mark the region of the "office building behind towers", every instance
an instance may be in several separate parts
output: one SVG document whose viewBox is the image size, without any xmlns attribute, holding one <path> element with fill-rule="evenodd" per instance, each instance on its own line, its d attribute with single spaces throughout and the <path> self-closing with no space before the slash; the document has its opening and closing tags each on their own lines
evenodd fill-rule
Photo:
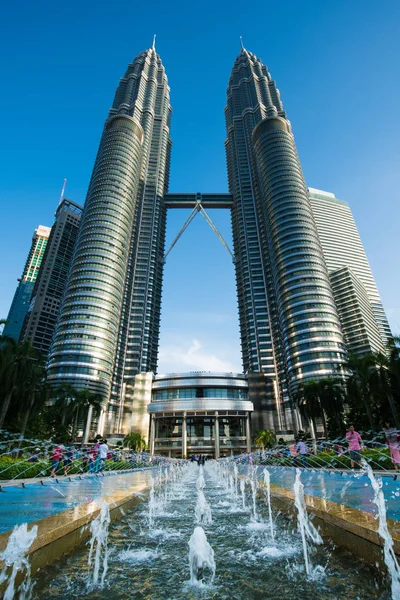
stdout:
<svg viewBox="0 0 400 600">
<path fill-rule="evenodd" d="M 349 352 L 361 355 L 373 352 L 385 352 L 387 344 L 392 335 L 380 296 L 356 225 L 349 205 L 344 201 L 337 198 L 331 193 L 309 188 L 309 197 L 331 282 Z"/>
<path fill-rule="evenodd" d="M 28 311 L 25 317 L 20 336 L 21 341 L 29 340 L 35 348 L 41 352 L 44 359 L 46 359 L 49 351 L 57 319 L 58 314 L 65 288 L 68 274 L 79 229 L 82 207 L 65 197 L 59 205 L 55 214 L 55 221 L 52 227 L 39 272 L 36 279 L 32 292 Z"/>
<path fill-rule="evenodd" d="M 35 229 L 30 249 L 21 278 L 17 287 L 6 321 L 2 334 L 17 340 L 18 342 L 25 317 L 29 309 L 31 296 L 40 268 L 50 234 L 51 228 L 40 225 Z"/>
</svg>

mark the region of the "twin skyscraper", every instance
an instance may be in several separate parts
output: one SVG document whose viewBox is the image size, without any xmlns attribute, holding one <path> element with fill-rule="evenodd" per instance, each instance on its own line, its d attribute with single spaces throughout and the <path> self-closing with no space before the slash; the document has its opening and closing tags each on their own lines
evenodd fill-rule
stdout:
<svg viewBox="0 0 400 600">
<path fill-rule="evenodd" d="M 170 130 L 171 110 L 169 85 L 160 57 L 153 46 L 135 58 L 120 81 L 102 135 L 89 187 L 63 301 L 60 311 L 48 363 L 48 379 L 53 387 L 68 383 L 78 389 L 90 389 L 104 398 L 104 407 L 96 422 L 99 432 L 113 432 L 121 407 L 127 411 L 132 404 L 136 377 L 139 373 L 157 372 L 157 365 L 171 145 Z M 224 195 L 231 209 L 243 364 L 243 372 L 248 374 L 249 392 L 258 407 L 264 425 L 283 430 L 293 428 L 293 398 L 300 383 L 309 380 L 342 375 L 346 356 L 346 341 L 323 248 L 291 129 L 276 86 L 264 64 L 243 47 L 234 64 L 229 81 L 225 113 L 227 134 L 226 149 L 230 196 Z M 378 340 L 384 341 L 384 327 L 390 333 L 384 313 Z M 380 325 L 373 316 L 376 332 Z"/>
</svg>

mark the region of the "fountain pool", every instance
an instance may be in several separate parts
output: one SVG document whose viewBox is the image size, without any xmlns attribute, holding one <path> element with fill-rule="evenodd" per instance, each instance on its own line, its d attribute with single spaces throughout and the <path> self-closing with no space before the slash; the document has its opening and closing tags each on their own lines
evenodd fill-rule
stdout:
<svg viewBox="0 0 400 600">
<path fill-rule="evenodd" d="M 257 496 L 254 510 L 251 478 L 243 485 L 237 480 L 226 482 L 218 463 L 207 463 L 202 474 L 196 464 L 191 464 L 174 473 L 171 468 L 167 484 L 155 479 L 149 523 L 149 502 L 145 501 L 109 528 L 107 549 L 107 574 L 103 583 L 93 586 L 93 566 L 88 565 L 89 546 L 77 548 L 69 555 L 36 575 L 33 597 L 59 600 L 67 598 L 109 599 L 183 599 L 260 600 L 266 598 L 285 600 L 309 599 L 330 600 L 389 600 L 392 596 L 387 578 L 376 570 L 364 564 L 349 553 L 333 546 L 325 540 L 320 546 L 308 539 L 307 550 L 311 568 L 307 574 L 304 559 L 304 549 L 296 520 L 274 513 L 272 517 L 274 535 L 272 539 L 268 506 L 263 496 Z M 212 520 L 202 523 L 200 528 L 195 514 L 199 491 L 203 494 L 212 514 Z M 193 578 L 193 564 L 197 565 L 195 582 Z"/>
</svg>

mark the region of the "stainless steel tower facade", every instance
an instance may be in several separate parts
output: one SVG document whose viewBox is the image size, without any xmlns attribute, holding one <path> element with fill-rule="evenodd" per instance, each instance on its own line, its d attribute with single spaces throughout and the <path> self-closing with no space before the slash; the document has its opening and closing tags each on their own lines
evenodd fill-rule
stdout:
<svg viewBox="0 0 400 600">
<path fill-rule="evenodd" d="M 290 404 L 288 400 L 302 381 L 338 374 L 338 369 L 344 361 L 344 342 L 326 267 L 308 199 L 307 192 L 292 132 L 280 99 L 279 92 L 267 69 L 255 55 L 243 49 L 234 64 L 228 86 L 226 114 L 227 136 L 226 146 L 230 191 L 233 197 L 232 214 L 244 371 L 263 373 L 277 382 L 276 401 L 279 428 L 290 425 Z"/>
<path fill-rule="evenodd" d="M 117 412 L 124 380 L 141 371 L 156 369 L 165 223 L 163 196 L 168 184 L 170 146 L 169 123 L 171 111 L 167 79 L 160 59 L 153 47 L 138 56 L 128 68 L 116 91 L 114 102 L 104 128 L 83 212 L 80 230 L 48 365 L 48 380 L 53 385 L 68 383 L 78 389 L 86 388 L 100 394 L 106 403 L 111 400 L 109 415 L 111 422 Z M 99 430 L 103 427 L 105 415 L 103 411 Z"/>
</svg>

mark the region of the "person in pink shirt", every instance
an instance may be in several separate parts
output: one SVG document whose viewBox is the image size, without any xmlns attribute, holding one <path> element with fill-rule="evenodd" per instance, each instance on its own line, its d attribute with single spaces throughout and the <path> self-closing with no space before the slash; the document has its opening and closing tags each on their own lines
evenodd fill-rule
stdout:
<svg viewBox="0 0 400 600">
<path fill-rule="evenodd" d="M 346 440 L 349 445 L 351 464 L 351 468 L 354 468 L 355 462 L 361 467 L 361 457 L 360 453 L 362 441 L 360 434 L 356 432 L 353 425 L 351 425 L 348 432 L 346 434 Z"/>
</svg>

